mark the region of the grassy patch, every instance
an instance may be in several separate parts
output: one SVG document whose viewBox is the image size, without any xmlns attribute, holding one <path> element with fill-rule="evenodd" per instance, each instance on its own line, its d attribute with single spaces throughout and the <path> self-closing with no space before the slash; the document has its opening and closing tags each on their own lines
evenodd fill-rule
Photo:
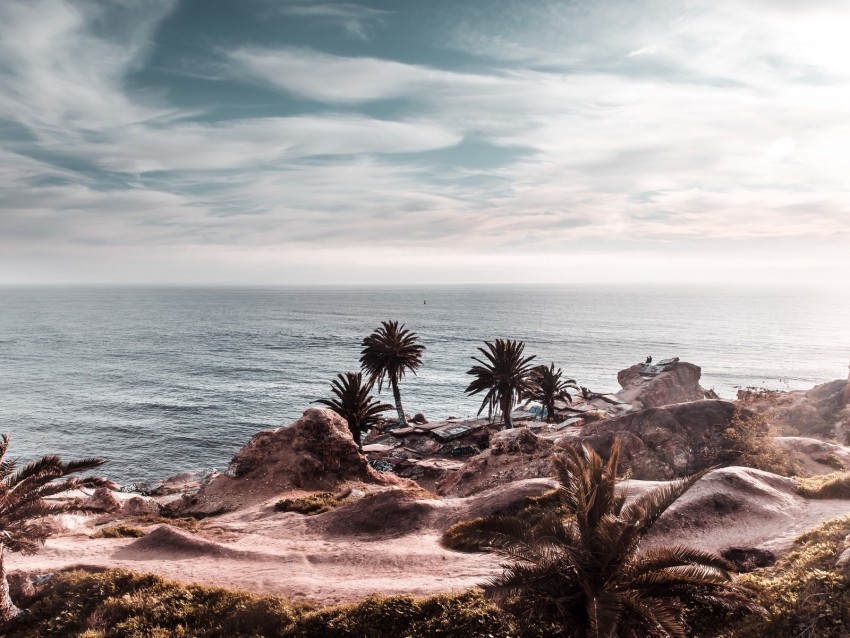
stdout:
<svg viewBox="0 0 850 638">
<path fill-rule="evenodd" d="M 481 547 L 476 543 L 470 544 L 462 540 L 463 536 L 471 530 L 476 528 L 479 524 L 485 520 L 483 517 L 458 522 L 450 526 L 443 534 L 441 538 L 440 544 L 447 549 L 464 552 L 476 552 L 481 551 Z"/>
<path fill-rule="evenodd" d="M 845 576 L 834 568 L 836 560 L 846 547 L 845 538 L 850 531 L 850 514 L 825 522 L 796 539 L 792 550 L 772 567 L 761 569 L 740 577 L 740 581 L 753 589 L 767 612 L 764 616 L 753 614 L 729 618 L 720 613 L 691 620 L 692 626 L 702 628 L 698 636 L 716 638 L 796 638 L 800 637 L 841 638 L 850 634 L 850 587 Z"/>
<path fill-rule="evenodd" d="M 145 536 L 145 532 L 137 527 L 126 525 L 115 525 L 115 526 L 104 528 L 100 530 L 91 537 L 93 538 L 139 538 Z"/>
<path fill-rule="evenodd" d="M 535 526 L 546 514 L 556 514 L 564 518 L 568 513 L 561 503 L 559 489 L 554 489 L 537 496 L 527 497 L 524 507 L 516 513 L 517 517 Z M 484 518 L 477 518 L 458 522 L 449 527 L 443 534 L 440 541 L 442 546 L 448 549 L 465 552 L 478 552 L 482 549 L 476 544 L 470 544 L 461 540 L 468 531 L 475 528 Z"/>
<path fill-rule="evenodd" d="M 4 635 L 13 638 L 349 638 L 432 638 L 454 636 L 474 638 L 540 638 L 558 634 L 558 627 L 540 626 L 514 618 L 487 601 L 476 591 L 418 599 L 409 596 L 371 597 L 357 604 L 315 609 L 305 605 L 293 605 L 280 598 L 168 581 L 158 576 L 137 574 L 120 569 L 100 573 L 70 572 L 59 574 L 33 598 L 26 617 L 8 629 Z"/>
<path fill-rule="evenodd" d="M 850 498 L 850 472 L 837 472 L 825 475 L 796 479 L 798 493 L 803 496 L 808 498 L 823 499 L 846 499 Z"/>
<path fill-rule="evenodd" d="M 275 505 L 275 510 L 279 512 L 294 512 L 309 515 L 313 515 L 326 512 L 346 504 L 353 501 L 349 498 L 338 499 L 332 492 L 323 492 L 307 496 L 293 499 L 285 499 L 278 501 Z"/>
</svg>

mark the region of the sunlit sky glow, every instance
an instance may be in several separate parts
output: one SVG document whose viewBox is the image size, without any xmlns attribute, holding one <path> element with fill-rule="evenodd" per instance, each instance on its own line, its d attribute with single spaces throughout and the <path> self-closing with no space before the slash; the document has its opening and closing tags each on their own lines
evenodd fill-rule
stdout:
<svg viewBox="0 0 850 638">
<path fill-rule="evenodd" d="M 850 269 L 850 4 L 845 0 L 474 0 L 337 2 L 318 0 L 5 0 L 0 3 L 0 283 L 172 283 L 247 284 L 508 282 L 757 282 L 846 286 Z"/>
</svg>

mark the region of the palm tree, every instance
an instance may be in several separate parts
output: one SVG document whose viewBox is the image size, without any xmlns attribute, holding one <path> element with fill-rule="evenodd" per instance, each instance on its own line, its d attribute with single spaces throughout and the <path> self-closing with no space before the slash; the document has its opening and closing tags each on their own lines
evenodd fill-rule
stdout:
<svg viewBox="0 0 850 638">
<path fill-rule="evenodd" d="M 476 377 L 464 391 L 468 394 L 473 395 L 486 390 L 487 392 L 478 411 L 479 416 L 486 406 L 492 416 L 495 407 L 502 413 L 506 428 L 513 428 L 511 414 L 515 400 L 520 398 L 531 389 L 531 368 L 529 364 L 535 356 L 523 357 L 525 344 L 521 341 L 496 339 L 495 343 L 485 342 L 486 349 L 478 348 L 487 360 L 471 357 L 481 365 L 474 366 L 466 373 Z"/>
<path fill-rule="evenodd" d="M 70 475 L 92 470 L 104 464 L 104 460 L 93 458 L 64 462 L 57 456 L 46 456 L 17 469 L 17 461 L 5 459 L 11 437 L 4 433 L 0 438 L 0 626 L 21 613 L 10 598 L 4 562 L 5 551 L 34 554 L 50 535 L 50 528 L 44 521 L 45 517 L 58 514 L 101 511 L 72 500 L 52 501 L 46 499 L 67 491 L 113 485 L 110 481 L 95 477 L 77 477 L 65 478 Z"/>
<path fill-rule="evenodd" d="M 421 366 L 421 357 L 425 347 L 418 343 L 419 337 L 413 332 L 405 328 L 403 323 L 400 327 L 397 321 L 383 321 L 379 327 L 363 340 L 360 361 L 362 370 L 368 374 L 370 382 L 378 382 L 378 391 L 382 390 L 384 380 L 388 378 L 392 389 L 399 420 L 402 426 L 407 426 L 398 385 L 400 379 L 408 370 L 416 374 L 416 369 Z"/>
<path fill-rule="evenodd" d="M 361 373 L 346 372 L 338 375 L 331 385 L 331 390 L 336 398 L 328 399 L 319 399 L 314 403 L 320 403 L 326 406 L 346 420 L 354 441 L 361 447 L 361 433 L 379 422 L 381 413 L 393 407 L 379 402 L 370 395 L 373 385 L 370 381 L 364 384 Z"/>
<path fill-rule="evenodd" d="M 749 599 L 750 591 L 732 582 L 731 565 L 714 553 L 679 545 L 640 549 L 640 542 L 662 514 L 702 476 L 703 472 L 663 485 L 626 504 L 626 495 L 615 487 L 620 442 L 616 440 L 607 463 L 587 447 L 567 449 L 565 456 L 556 459 L 556 476 L 560 484 L 555 494 L 567 517 L 549 511 L 534 526 L 518 518 L 498 517 L 486 519 L 462 532 L 462 542 L 486 548 L 515 561 L 505 567 L 504 572 L 483 585 L 487 596 L 528 618 L 534 617 L 565 624 L 565 635 L 575 638 L 629 638 L 644 636 L 685 638 L 688 634 L 682 617 L 686 606 L 702 604 L 759 610 Z"/>
<path fill-rule="evenodd" d="M 555 369 L 553 362 L 548 367 L 544 365 L 537 366 L 531 370 L 532 386 L 526 393 L 525 397 L 532 400 L 538 401 L 545 407 L 547 415 L 547 421 L 551 423 L 555 418 L 555 401 L 562 400 L 572 404 L 572 397 L 567 389 L 581 390 L 573 379 L 563 380 L 561 368 Z"/>
</svg>

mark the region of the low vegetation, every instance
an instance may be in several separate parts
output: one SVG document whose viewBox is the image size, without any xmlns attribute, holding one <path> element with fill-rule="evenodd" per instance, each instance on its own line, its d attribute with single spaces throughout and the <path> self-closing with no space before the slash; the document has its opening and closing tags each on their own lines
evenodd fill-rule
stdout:
<svg viewBox="0 0 850 638">
<path fill-rule="evenodd" d="M 290 499 L 282 499 L 275 504 L 275 510 L 279 512 L 294 512 L 307 515 L 314 515 L 326 512 L 346 504 L 352 501 L 350 497 L 342 498 L 338 498 L 333 492 L 323 492 L 303 497 Z"/>
<path fill-rule="evenodd" d="M 203 530 L 198 519 L 193 517 L 170 517 L 154 515 L 141 516 L 135 517 L 131 520 L 138 525 L 158 525 L 165 524 L 185 530 L 192 533 L 199 533 Z"/>
<path fill-rule="evenodd" d="M 477 591 L 418 599 L 409 596 L 371 597 L 357 604 L 315 609 L 305 605 L 294 605 L 280 598 L 217 588 L 177 583 L 152 575 L 145 575 L 119 570 L 111 570 L 102 573 L 70 572 L 57 575 L 31 600 L 26 618 L 9 627 L 5 635 L 9 638 L 360 638 L 432 638 L 452 636 L 475 638 L 541 638 L 558 634 L 560 627 L 520 621 L 490 603 Z"/>
<path fill-rule="evenodd" d="M 100 530 L 93 535 L 92 538 L 105 538 L 109 539 L 120 538 L 139 538 L 145 536 L 145 532 L 138 527 L 126 525 L 114 525 L 116 526 L 107 527 Z"/>
<path fill-rule="evenodd" d="M 766 417 L 753 413 L 745 407 L 739 406 L 736 410 L 729 427 L 723 432 L 722 449 L 719 455 L 719 459 L 723 465 L 737 465 L 754 468 L 784 476 L 794 476 L 800 471 L 796 461 L 789 455 L 788 451 L 781 448 L 774 442 Z"/>
<path fill-rule="evenodd" d="M 850 472 L 836 472 L 830 474 L 796 479 L 797 483 L 797 490 L 799 494 L 807 498 L 824 499 L 850 499 Z"/>
<path fill-rule="evenodd" d="M 693 620 L 693 626 L 701 628 L 700 638 L 762 638 L 767 635 L 776 638 L 842 638 L 850 634 L 850 588 L 847 577 L 835 563 L 847 546 L 846 538 L 850 530 L 850 515 L 845 515 L 822 524 L 799 537 L 790 552 L 773 566 L 755 571 L 741 577 L 741 582 L 755 591 L 765 610 L 765 614 L 725 615 L 721 614 L 701 615 Z"/>
</svg>

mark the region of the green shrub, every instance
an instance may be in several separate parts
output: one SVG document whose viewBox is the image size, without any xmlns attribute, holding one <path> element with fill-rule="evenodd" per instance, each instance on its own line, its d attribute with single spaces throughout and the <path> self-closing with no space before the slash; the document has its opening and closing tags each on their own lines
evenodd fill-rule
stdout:
<svg viewBox="0 0 850 638">
<path fill-rule="evenodd" d="M 100 530 L 91 537 L 93 538 L 139 538 L 145 536 L 145 532 L 137 527 L 119 524 L 114 526 L 105 528 Z"/>
<path fill-rule="evenodd" d="M 339 499 L 331 492 L 323 492 L 299 498 L 279 500 L 275 505 L 275 510 L 279 512 L 294 512 L 309 515 L 313 515 L 326 512 L 348 503 L 352 500 L 348 498 Z"/>
<path fill-rule="evenodd" d="M 807 498 L 826 499 L 834 498 L 839 499 L 846 499 L 850 498 L 850 472 L 836 472 L 831 474 L 797 479 L 797 490 L 799 494 Z"/>
</svg>

